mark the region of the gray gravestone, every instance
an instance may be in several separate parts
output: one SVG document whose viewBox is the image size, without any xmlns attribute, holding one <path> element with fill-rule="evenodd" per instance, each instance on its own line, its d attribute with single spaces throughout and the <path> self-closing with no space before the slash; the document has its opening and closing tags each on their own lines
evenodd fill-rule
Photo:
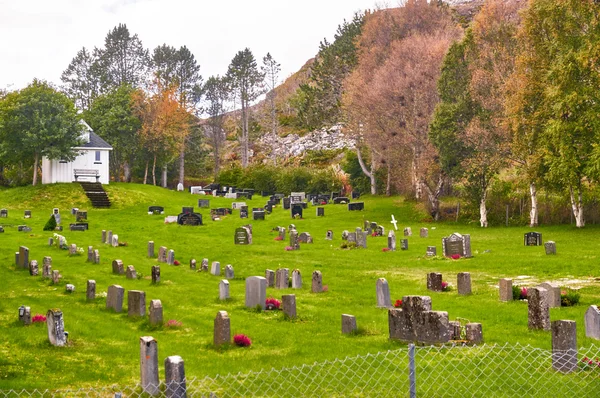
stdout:
<svg viewBox="0 0 600 398">
<path fill-rule="evenodd" d="M 52 277 L 52 283 L 54 284 L 58 284 L 60 281 L 61 276 L 59 270 L 52 270 L 51 279 Z"/>
<path fill-rule="evenodd" d="M 165 398 L 187 398 L 187 393 L 186 380 L 184 366 L 184 360 L 179 356 L 170 356 L 165 359 Z"/>
<path fill-rule="evenodd" d="M 113 234 L 112 240 L 111 242 L 113 247 L 118 247 L 119 245 L 118 235 L 116 233 L 114 236 Z"/>
<path fill-rule="evenodd" d="M 140 374 L 141 380 L 140 384 L 143 392 L 153 396 L 158 395 L 160 391 L 160 383 L 158 373 L 158 355 L 157 342 L 152 336 L 144 336 L 140 338 Z"/>
<path fill-rule="evenodd" d="M 438 255 L 437 254 L 437 250 L 435 246 L 429 246 L 427 247 L 426 256 L 430 257 Z"/>
<path fill-rule="evenodd" d="M 461 295 L 469 295 L 472 293 L 471 282 L 471 277 L 469 272 L 462 272 L 457 274 L 457 286 L 458 294 Z"/>
<path fill-rule="evenodd" d="M 49 278 L 51 277 L 52 265 L 52 258 L 46 255 L 43 259 L 43 265 L 42 274 L 43 278 Z"/>
<path fill-rule="evenodd" d="M 296 310 L 296 297 L 293 293 L 288 295 L 282 295 L 282 305 L 284 314 L 289 318 L 292 319 L 296 318 L 297 315 Z"/>
<path fill-rule="evenodd" d="M 401 239 L 401 250 L 408 250 L 408 239 Z"/>
<path fill-rule="evenodd" d="M 147 255 L 149 258 L 153 258 L 155 257 L 154 246 L 154 242 L 152 241 L 148 241 L 147 248 Z"/>
<path fill-rule="evenodd" d="M 326 234 L 326 240 L 333 240 L 333 232 L 332 230 L 328 230 Z"/>
<path fill-rule="evenodd" d="M 69 247 L 69 255 L 76 255 L 77 253 L 77 248 L 76 244 L 71 244 Z"/>
<path fill-rule="evenodd" d="M 254 308 L 260 306 L 264 310 L 265 308 L 267 281 L 265 278 L 257 276 L 251 276 L 246 279 L 246 287 L 245 302 L 245 306 L 249 308 Z"/>
<path fill-rule="evenodd" d="M 107 240 L 107 232 L 106 230 L 102 230 L 101 241 L 103 243 L 105 243 Z"/>
<path fill-rule="evenodd" d="M 527 294 L 528 304 L 528 325 L 529 329 L 535 329 L 550 330 L 551 327 L 550 322 L 550 316 L 548 304 L 546 299 L 547 293 L 546 289 L 538 287 L 528 288 Z"/>
<path fill-rule="evenodd" d="M 267 269 L 265 272 L 265 278 L 267 282 L 267 287 L 275 287 L 275 271 Z"/>
<path fill-rule="evenodd" d="M 216 347 L 218 347 L 224 344 L 228 344 L 231 342 L 230 319 L 226 311 L 219 311 L 216 316 L 214 323 L 214 337 L 213 342 Z"/>
<path fill-rule="evenodd" d="M 196 270 L 196 261 L 195 259 L 191 259 L 189 263 L 190 269 L 192 270 Z"/>
<path fill-rule="evenodd" d="M 219 299 L 222 300 L 228 300 L 230 297 L 229 283 L 228 280 L 222 280 L 219 284 Z"/>
<path fill-rule="evenodd" d="M 170 249 L 172 250 L 168 250 L 167 259 L 167 264 L 170 265 L 174 265 L 175 259 L 175 255 L 174 250 Z"/>
<path fill-rule="evenodd" d="M 158 258 L 158 262 L 165 263 L 167 262 L 167 248 L 163 246 L 162 245 L 159 249 Z"/>
<path fill-rule="evenodd" d="M 28 268 L 29 264 L 29 250 L 28 248 L 24 246 L 20 246 L 19 249 L 19 254 L 18 258 L 19 262 L 19 266 L 23 268 Z"/>
<path fill-rule="evenodd" d="M 209 260 L 207 258 L 203 258 L 202 263 L 201 261 L 201 266 L 200 271 L 204 272 L 208 272 L 208 264 Z"/>
<path fill-rule="evenodd" d="M 129 279 L 137 279 L 137 273 L 133 265 L 128 265 L 126 271 L 126 278 Z"/>
<path fill-rule="evenodd" d="M 65 346 L 67 342 L 67 339 L 64 328 L 64 323 L 63 314 L 60 309 L 52 309 L 47 312 L 46 316 L 46 320 L 48 332 L 48 338 L 51 344 L 55 346 Z"/>
<path fill-rule="evenodd" d="M 428 228 L 421 228 L 420 231 L 420 237 L 423 238 L 427 238 L 428 236 Z"/>
<path fill-rule="evenodd" d="M 121 312 L 123 307 L 124 292 L 124 288 L 119 285 L 112 285 L 108 287 L 106 303 L 106 309 L 112 309 L 116 312 Z"/>
<path fill-rule="evenodd" d="M 288 268 L 284 268 L 282 269 L 278 269 L 276 272 L 276 289 L 287 289 L 289 286 L 289 270 Z"/>
<path fill-rule="evenodd" d="M 87 255 L 87 262 L 93 263 L 94 257 L 94 251 L 93 246 L 88 246 Z"/>
<path fill-rule="evenodd" d="M 29 266 L 29 272 L 31 276 L 38 276 L 39 272 L 39 269 L 37 260 L 31 260 Z"/>
<path fill-rule="evenodd" d="M 292 249 L 293 250 L 298 250 L 300 247 L 299 243 L 298 232 L 295 230 L 290 230 L 289 236 L 290 238 L 290 246 Z"/>
<path fill-rule="evenodd" d="M 107 233 L 105 244 L 112 244 L 113 234 L 112 230 L 109 230 Z"/>
<path fill-rule="evenodd" d="M 144 317 L 146 312 L 146 305 L 145 292 L 137 290 L 128 290 L 128 317 Z"/>
<path fill-rule="evenodd" d="M 524 234 L 524 245 L 527 246 L 541 246 L 542 244 L 542 234 L 537 232 L 529 232 Z"/>
<path fill-rule="evenodd" d="M 586 311 L 584 316 L 585 326 L 585 333 L 586 337 L 594 338 L 595 339 L 600 340 L 600 311 L 596 305 L 591 305 Z"/>
<path fill-rule="evenodd" d="M 86 297 L 87 301 L 91 301 L 95 300 L 96 296 L 96 284 L 95 280 L 88 280 L 87 282 Z"/>
<path fill-rule="evenodd" d="M 404 236 L 410 237 L 411 235 L 412 237 L 412 231 L 411 227 L 405 227 L 404 230 Z"/>
<path fill-rule="evenodd" d="M 577 371 L 578 367 L 577 351 L 577 343 L 576 322 L 571 320 L 560 320 L 551 322 L 552 340 L 552 366 L 554 370 L 563 373 L 569 373 Z"/>
<path fill-rule="evenodd" d="M 547 241 L 544 245 L 546 254 L 549 255 L 555 255 L 556 253 L 556 243 L 553 241 Z"/>
<path fill-rule="evenodd" d="M 210 273 L 213 275 L 217 276 L 220 275 L 220 262 L 214 261 L 211 265 L 211 269 Z"/>
<path fill-rule="evenodd" d="M 356 235 L 356 241 L 357 247 L 367 248 L 367 232 L 358 232 L 357 230 Z"/>
<path fill-rule="evenodd" d="M 149 322 L 151 326 L 158 326 L 162 325 L 163 321 L 163 309 L 162 305 L 161 300 L 155 299 L 150 301 L 149 310 Z"/>
<path fill-rule="evenodd" d="M 548 282 L 544 282 L 538 286 L 547 290 L 547 300 L 549 308 L 554 308 L 561 307 L 561 291 L 559 286 L 555 284 Z"/>
<path fill-rule="evenodd" d="M 112 272 L 115 274 L 123 274 L 125 273 L 122 260 L 118 259 L 114 259 L 112 263 Z"/>
<path fill-rule="evenodd" d="M 96 264 L 100 264 L 100 257 L 99 250 L 95 249 L 94 252 L 94 263 Z"/>
<path fill-rule="evenodd" d="M 431 298 L 427 296 L 404 296 L 402 299 L 402 308 L 390 308 L 388 311 L 388 318 L 390 339 L 395 339 L 407 342 L 417 342 L 429 344 L 447 343 L 454 333 L 453 333 L 450 327 L 447 312 L 437 311 L 431 311 Z"/>
<path fill-rule="evenodd" d="M 240 227 L 235 230 L 234 241 L 235 245 L 246 245 L 250 244 L 249 230 L 248 229 L 243 227 Z"/>
<path fill-rule="evenodd" d="M 154 266 L 152 266 L 151 271 L 152 283 L 154 283 L 155 284 L 160 282 L 160 266 L 156 265 Z"/>
<path fill-rule="evenodd" d="M 311 289 L 312 293 L 319 293 L 323 292 L 322 277 L 322 273 L 319 271 L 314 271 L 312 275 L 312 284 Z"/>
<path fill-rule="evenodd" d="M 302 287 L 302 279 L 300 271 L 297 269 L 292 271 L 292 288 L 295 289 L 301 289 Z"/>
<path fill-rule="evenodd" d="M 31 323 L 31 311 L 29 306 L 20 306 L 19 309 L 19 321 L 24 325 L 30 325 Z"/>
<path fill-rule="evenodd" d="M 392 251 L 396 251 L 396 236 L 394 231 L 392 230 L 391 229 L 388 233 L 388 241 L 387 246 L 388 250 Z"/>
<path fill-rule="evenodd" d="M 479 323 L 467 323 L 465 327 L 466 339 L 469 344 L 479 344 L 483 342 L 482 325 Z"/>
<path fill-rule="evenodd" d="M 356 332 L 357 328 L 356 320 L 355 316 L 347 314 L 342 314 L 342 334 L 351 334 Z"/>
<path fill-rule="evenodd" d="M 234 279 L 234 270 L 231 264 L 230 264 L 225 267 L 225 278 L 228 279 Z"/>
<path fill-rule="evenodd" d="M 391 300 L 389 286 L 387 280 L 384 278 L 379 278 L 376 283 L 376 287 L 377 307 L 387 308 L 391 307 Z"/>
<path fill-rule="evenodd" d="M 437 292 L 441 292 L 443 291 L 442 286 L 442 274 L 433 272 L 427 275 L 427 289 L 433 291 Z"/>
<path fill-rule="evenodd" d="M 504 279 L 500 279 L 499 284 L 499 293 L 500 301 L 505 301 L 505 302 L 514 300 L 513 299 L 512 284 L 512 279 L 502 278 Z"/>
</svg>

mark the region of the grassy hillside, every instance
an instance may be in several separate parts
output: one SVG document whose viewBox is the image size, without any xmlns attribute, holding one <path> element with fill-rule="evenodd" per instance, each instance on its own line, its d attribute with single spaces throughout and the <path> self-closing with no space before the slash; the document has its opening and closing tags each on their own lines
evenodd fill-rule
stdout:
<svg viewBox="0 0 600 398">
<path fill-rule="evenodd" d="M 393 301 L 409 294 L 431 295 L 434 309 L 448 311 L 451 321 L 458 317 L 482 323 L 486 343 L 517 342 L 550 349 L 550 333 L 528 331 L 526 302 L 498 302 L 497 280 L 506 276 L 526 285 L 549 280 L 580 288 L 581 302 L 578 306 L 551 309 L 551 319 L 572 319 L 578 321 L 578 345 L 587 347 L 594 341 L 585 337 L 582 316 L 589 305 L 600 301 L 597 278 L 599 228 L 594 226 L 580 230 L 567 226 L 538 228 L 545 240 L 557 241 L 557 256 L 545 256 L 543 247 L 523 247 L 523 235 L 529 228 L 481 228 L 471 225 L 421 223 L 427 217 L 401 198 L 364 197 L 365 212 L 348 212 L 345 205 L 325 205 L 325 217 L 317 219 L 315 207 L 309 206 L 302 220 L 291 220 L 289 212 L 277 207 L 265 221 L 240 220 L 238 212 L 213 222 L 207 209 L 200 209 L 205 225 L 196 228 L 163 223 L 165 217 L 146 215 L 148 205 L 165 205 L 165 215 L 177 215 L 183 206 L 197 206 L 198 196 L 135 184 L 111 184 L 105 188 L 115 205 L 112 209 L 92 209 L 76 183 L 0 190 L 0 207 L 9 209 L 9 218 L 0 220 L 6 232 L 0 235 L 0 346 L 0 389 L 79 387 L 137 383 L 139 376 L 139 336 L 151 335 L 158 340 L 160 364 L 170 354 L 184 357 L 187 377 L 284 367 L 397 348 L 403 344 L 388 340 L 387 310 L 376 308 L 375 283 L 381 276 L 388 280 Z M 302 271 L 303 289 L 296 290 L 267 289 L 267 295 L 281 300 L 281 294 L 296 294 L 298 320 L 285 320 L 281 312 L 258 312 L 244 307 L 245 278 L 283 267 Z M 98 293 L 106 291 L 109 285 L 118 284 L 129 290 L 145 290 L 147 303 L 152 299 L 162 299 L 165 321 L 178 320 L 182 327 L 151 328 L 146 319 L 132 319 L 105 309 L 105 299 L 100 297 L 90 304 L 85 299 L 86 280 L 95 279 Z M 85 254 L 69 257 L 68 252 L 47 245 L 52 233 L 41 231 L 54 206 L 60 208 L 64 228 L 75 219 L 69 212 L 72 206 L 88 210 L 89 232 L 64 232 L 67 241 L 87 250 L 88 244 L 100 250 L 101 265 L 87 264 Z M 413 227 L 408 251 L 382 252 L 388 240 L 384 237 L 368 237 L 368 249 L 340 250 L 341 232 L 362 226 L 365 219 L 390 227 L 391 214 L 399 220 L 398 248 L 403 226 Z M 71 345 L 58 349 L 48 343 L 45 323 L 23 327 L 18 321 L 18 306 L 29 305 L 33 314 L 45 314 L 50 307 L 62 309 Z M 441 253 L 441 238 L 454 232 L 471 233 L 474 259 L 425 258 L 426 247 L 434 244 Z M 254 342 L 250 348 L 229 347 L 218 351 L 212 347 L 213 321 L 219 309 L 228 311 L 233 333 L 246 333 Z M 22 244 L 30 248 L 30 258 L 42 263 L 43 256 L 52 256 L 54 266 L 64 277 L 57 286 L 14 265 L 14 253 Z M 231 301 L 218 301 L 219 277 L 190 270 L 187 262 L 193 257 L 199 262 L 205 257 L 235 268 L 235 279 L 230 281 Z M 426 273 L 443 272 L 443 279 L 455 285 L 457 272 L 471 271 L 473 296 L 458 296 L 456 290 L 437 294 L 426 290 Z M 174 250 L 180 266 L 161 265 L 161 284 L 151 285 L 150 269 L 158 260 L 145 257 L 148 240 Z M 285 251 L 288 241 L 275 241 L 274 227 L 295 224 L 299 232 L 311 232 L 315 243 L 302 245 L 300 251 Z M 254 241 L 250 246 L 234 246 L 234 229 L 249 222 L 253 225 Z M 133 264 L 142 279 L 132 280 L 111 273 L 111 261 L 120 258 L 125 266 Z M 355 315 L 362 332 L 356 336 L 342 336 L 340 318 L 343 313 Z M 321 294 L 310 293 L 311 273 L 319 269 L 329 290 Z M 112 230 L 128 246 L 114 248 L 101 243 L 101 230 Z M 231 199 L 211 198 L 211 207 L 231 207 Z M 263 206 L 267 199 L 257 196 L 247 203 L 252 207 Z M 418 237 L 420 227 L 429 227 L 429 238 Z M 19 224 L 32 226 L 30 233 L 16 231 Z M 76 285 L 74 294 L 64 292 L 67 282 Z M 325 240 L 326 230 L 334 230 L 334 241 Z M 32 219 L 22 219 L 24 209 L 32 210 Z"/>
</svg>

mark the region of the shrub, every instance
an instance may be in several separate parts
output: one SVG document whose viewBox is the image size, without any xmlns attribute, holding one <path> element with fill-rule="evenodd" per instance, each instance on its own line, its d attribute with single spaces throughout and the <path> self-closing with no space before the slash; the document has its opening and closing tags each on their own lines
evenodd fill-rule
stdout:
<svg viewBox="0 0 600 398">
<path fill-rule="evenodd" d="M 247 336 L 243 334 L 235 334 L 233 340 L 234 340 L 234 344 L 241 347 L 247 347 L 251 345 L 251 339 Z"/>
<path fill-rule="evenodd" d="M 580 294 L 577 292 L 570 289 L 566 291 L 561 291 L 561 306 L 573 306 L 578 304 L 580 300 Z"/>
<path fill-rule="evenodd" d="M 527 288 L 525 287 L 521 287 L 513 285 L 512 287 L 513 299 L 514 300 L 523 300 L 527 299 Z"/>
<path fill-rule="evenodd" d="M 452 286 L 447 282 L 443 281 L 442 284 L 442 290 L 443 292 L 447 292 L 453 290 Z"/>
<path fill-rule="evenodd" d="M 56 229 L 57 225 L 55 217 L 52 214 L 49 219 L 43 228 L 44 231 L 53 231 Z"/>
</svg>

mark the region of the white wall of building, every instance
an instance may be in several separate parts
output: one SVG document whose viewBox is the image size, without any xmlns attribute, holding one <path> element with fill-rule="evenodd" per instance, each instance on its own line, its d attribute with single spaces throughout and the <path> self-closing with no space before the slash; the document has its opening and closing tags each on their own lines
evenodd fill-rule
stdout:
<svg viewBox="0 0 600 398">
<path fill-rule="evenodd" d="M 64 182 L 75 182 L 74 169 L 88 169 L 99 170 L 100 176 L 99 181 L 103 184 L 109 184 L 110 177 L 109 172 L 109 155 L 110 151 L 105 148 L 99 149 L 87 148 L 72 162 L 65 162 L 58 160 L 50 160 L 45 157 L 42 160 L 42 183 L 46 184 Z M 96 182 L 96 177 L 78 177 L 78 181 L 83 181 Z M 99 151 L 100 160 L 96 162 L 96 151 Z"/>
</svg>

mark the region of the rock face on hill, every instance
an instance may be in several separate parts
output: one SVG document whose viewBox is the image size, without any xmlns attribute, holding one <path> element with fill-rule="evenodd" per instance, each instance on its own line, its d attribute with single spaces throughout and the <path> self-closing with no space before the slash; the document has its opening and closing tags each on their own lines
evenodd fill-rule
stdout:
<svg viewBox="0 0 600 398">
<path fill-rule="evenodd" d="M 349 149 L 355 149 L 355 144 L 354 139 L 344 134 L 340 125 L 336 125 L 326 129 L 316 130 L 303 136 L 295 134 L 290 134 L 284 137 L 280 137 L 269 133 L 262 136 L 259 141 L 261 145 L 274 151 L 277 157 L 299 156 L 307 151 L 316 150 L 331 150 L 348 148 Z"/>
</svg>

